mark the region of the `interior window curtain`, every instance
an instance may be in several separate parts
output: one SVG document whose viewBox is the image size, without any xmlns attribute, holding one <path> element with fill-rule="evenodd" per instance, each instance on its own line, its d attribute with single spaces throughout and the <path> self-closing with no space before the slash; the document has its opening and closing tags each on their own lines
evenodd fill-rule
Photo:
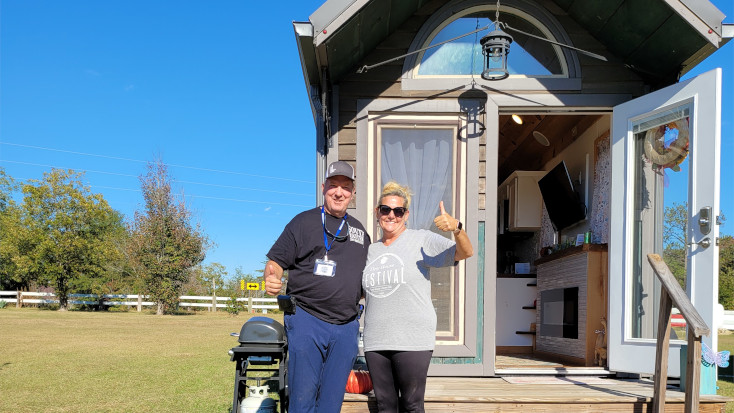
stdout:
<svg viewBox="0 0 734 413">
<path fill-rule="evenodd" d="M 409 228 L 436 230 L 433 220 L 439 213 L 439 202 L 443 200 L 446 211 L 452 214 L 453 206 L 452 170 L 454 129 L 428 129 L 382 128 L 381 187 L 391 180 L 410 187 L 413 194 L 410 207 L 410 215 L 407 223 Z"/>
</svg>

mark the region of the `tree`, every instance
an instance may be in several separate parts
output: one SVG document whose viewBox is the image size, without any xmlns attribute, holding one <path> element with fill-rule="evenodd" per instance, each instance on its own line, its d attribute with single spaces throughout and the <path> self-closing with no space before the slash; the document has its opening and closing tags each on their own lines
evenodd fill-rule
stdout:
<svg viewBox="0 0 734 413">
<path fill-rule="evenodd" d="M 720 257 L 719 264 L 720 268 L 719 273 L 719 303 L 723 305 L 725 309 L 729 310 L 734 309 L 734 238 L 730 235 L 726 235 L 720 238 L 719 248 Z"/>
<path fill-rule="evenodd" d="M 160 160 L 147 165 L 147 173 L 140 178 L 145 206 L 145 211 L 135 211 L 134 221 L 131 225 L 131 251 L 145 286 L 152 298 L 157 304 L 157 314 L 170 314 L 176 309 L 179 296 L 192 268 L 204 260 L 208 241 L 198 225 L 192 225 L 191 216 L 182 197 L 176 200 L 171 191 L 171 182 L 166 165 Z"/>
<path fill-rule="evenodd" d="M 665 210 L 665 221 L 663 234 L 664 246 L 664 259 L 671 271 L 684 289 L 686 288 L 685 282 L 687 258 L 687 245 L 686 240 L 688 217 L 687 203 L 680 204 L 675 203 Z M 734 309 L 734 239 L 728 235 L 723 235 L 719 241 L 719 302 L 727 309 Z M 718 220 L 723 223 L 726 219 L 722 212 Z"/>
<path fill-rule="evenodd" d="M 18 265 L 23 258 L 23 255 L 19 249 L 23 243 L 21 241 L 24 237 L 25 229 L 21 223 L 21 211 L 13 199 L 13 193 L 17 191 L 18 187 L 12 178 L 6 174 L 4 169 L 0 167 L 0 289 L 21 289 L 28 287 L 28 281 L 20 272 Z"/>
<path fill-rule="evenodd" d="M 664 250 L 663 251 L 663 258 L 680 285 L 685 291 L 686 285 L 686 268 L 687 262 L 686 251 L 687 217 L 688 213 L 687 202 L 680 204 L 674 202 L 671 206 L 665 208 L 664 216 L 663 239 Z"/>
<path fill-rule="evenodd" d="M 21 222 L 23 229 L 19 234 L 17 253 L 21 254 L 16 261 L 18 272 L 41 284 L 53 286 L 59 301 L 59 310 L 68 310 L 68 297 L 71 292 L 89 290 L 94 281 L 105 274 L 105 263 L 114 258 L 116 253 L 109 236 L 124 228 L 121 214 L 111 208 L 100 194 L 94 194 L 81 183 L 82 174 L 69 170 L 54 169 L 44 175 L 41 181 L 32 180 L 22 185 L 23 199 Z"/>
<path fill-rule="evenodd" d="M 201 264 L 192 269 L 184 288 L 185 293 L 191 295 L 215 295 L 220 296 L 223 290 L 227 290 L 225 280 L 229 277 L 225 266 L 217 262 L 214 262 L 206 265 Z"/>
<path fill-rule="evenodd" d="M 688 209 L 687 202 L 680 204 L 674 202 L 671 206 L 665 208 L 664 217 L 663 242 L 666 247 L 677 248 L 682 248 L 686 246 L 688 217 Z"/>
</svg>

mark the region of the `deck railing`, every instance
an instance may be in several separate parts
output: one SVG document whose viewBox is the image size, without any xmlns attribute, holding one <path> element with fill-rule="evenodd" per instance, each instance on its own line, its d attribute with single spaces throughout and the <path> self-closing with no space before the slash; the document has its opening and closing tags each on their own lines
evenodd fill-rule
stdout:
<svg viewBox="0 0 734 413">
<path fill-rule="evenodd" d="M 647 256 L 654 272 L 662 284 L 657 336 L 656 361 L 654 380 L 653 413 L 663 413 L 665 408 L 669 345 L 671 330 L 671 315 L 673 304 L 677 307 L 685 320 L 687 325 L 687 357 L 684 412 L 698 412 L 699 405 L 700 382 L 702 347 L 702 336 L 710 334 L 710 329 L 695 308 L 661 257 L 656 254 L 648 254 Z"/>
</svg>

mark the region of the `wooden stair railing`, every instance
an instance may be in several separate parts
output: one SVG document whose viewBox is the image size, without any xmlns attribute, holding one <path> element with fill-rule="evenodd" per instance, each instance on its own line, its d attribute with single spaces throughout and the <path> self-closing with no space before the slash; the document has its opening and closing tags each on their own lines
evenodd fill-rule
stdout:
<svg viewBox="0 0 734 413">
<path fill-rule="evenodd" d="M 710 329 L 695 308 L 661 257 L 657 254 L 647 254 L 648 260 L 662 285 L 661 294 L 657 336 L 656 360 L 654 380 L 653 413 L 663 413 L 665 409 L 669 345 L 671 329 L 671 313 L 673 304 L 677 307 L 687 323 L 687 357 L 684 412 L 698 412 L 699 406 L 700 381 L 702 348 L 702 336 L 710 334 Z"/>
</svg>

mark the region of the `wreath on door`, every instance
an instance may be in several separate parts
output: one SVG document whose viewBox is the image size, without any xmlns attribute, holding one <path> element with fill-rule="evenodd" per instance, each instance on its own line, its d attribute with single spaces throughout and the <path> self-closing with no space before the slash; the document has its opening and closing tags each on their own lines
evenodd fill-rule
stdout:
<svg viewBox="0 0 734 413">
<path fill-rule="evenodd" d="M 687 119 L 683 119 L 648 130 L 646 133 L 644 141 L 644 149 L 645 157 L 652 163 L 654 168 L 660 169 L 669 168 L 675 171 L 680 171 L 679 165 L 687 158 L 689 145 L 689 132 Z M 675 128 L 678 132 L 676 139 L 666 146 L 664 140 L 665 132 Z"/>
</svg>

